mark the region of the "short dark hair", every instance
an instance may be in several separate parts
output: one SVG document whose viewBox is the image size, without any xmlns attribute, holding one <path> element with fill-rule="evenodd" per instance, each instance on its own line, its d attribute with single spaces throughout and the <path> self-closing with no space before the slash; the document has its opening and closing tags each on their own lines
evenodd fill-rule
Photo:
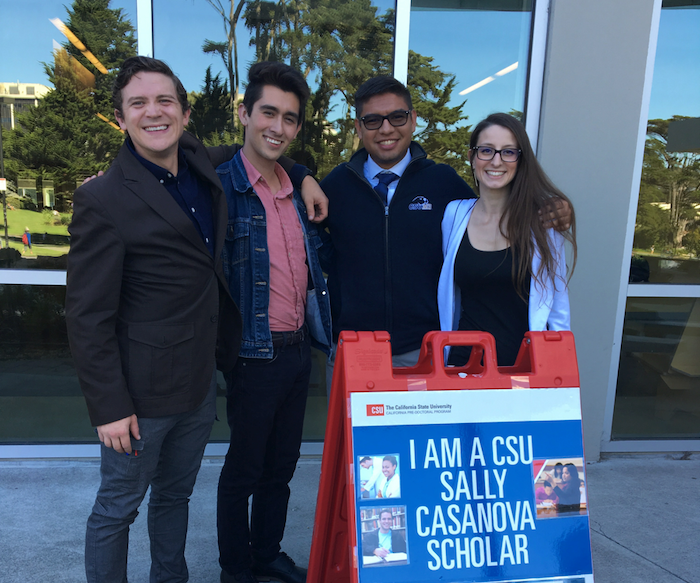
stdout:
<svg viewBox="0 0 700 583">
<path fill-rule="evenodd" d="M 190 110 L 190 105 L 187 100 L 187 92 L 179 79 L 165 62 L 150 57 L 142 56 L 136 56 L 126 59 L 122 64 L 118 74 L 113 84 L 112 95 L 113 107 L 123 117 L 123 107 L 122 90 L 131 80 L 133 76 L 143 71 L 159 73 L 169 77 L 174 83 L 178 100 L 184 113 Z"/>
<path fill-rule="evenodd" d="M 380 519 L 381 517 L 384 513 L 389 513 L 393 518 L 393 513 L 391 509 L 389 508 L 383 508 L 381 509 L 380 510 L 379 515 Z"/>
<path fill-rule="evenodd" d="M 393 466 L 397 466 L 397 460 L 396 456 L 392 455 L 386 455 L 385 457 L 384 455 L 383 461 L 389 461 Z"/>
<path fill-rule="evenodd" d="M 308 85 L 300 72 L 281 62 L 263 61 L 251 66 L 248 73 L 248 83 L 243 100 L 243 104 L 247 112 L 251 113 L 255 103 L 261 98 L 264 86 L 274 86 L 285 92 L 290 92 L 296 95 L 300 103 L 298 126 L 303 122 L 306 103 L 310 95 L 310 91 Z"/>
<path fill-rule="evenodd" d="M 399 96 L 405 100 L 409 110 L 413 110 L 411 97 L 407 88 L 398 80 L 390 76 L 383 75 L 371 78 L 363 83 L 358 89 L 355 95 L 355 108 L 357 118 L 361 117 L 362 110 L 367 101 L 376 96 L 390 93 Z"/>
<path fill-rule="evenodd" d="M 371 457 L 369 456 L 365 456 L 360 459 L 360 464 L 366 461 L 372 461 Z"/>
<path fill-rule="evenodd" d="M 547 480 L 545 480 L 543 484 L 545 486 L 543 487 L 548 487 L 552 488 L 552 484 Z"/>
</svg>

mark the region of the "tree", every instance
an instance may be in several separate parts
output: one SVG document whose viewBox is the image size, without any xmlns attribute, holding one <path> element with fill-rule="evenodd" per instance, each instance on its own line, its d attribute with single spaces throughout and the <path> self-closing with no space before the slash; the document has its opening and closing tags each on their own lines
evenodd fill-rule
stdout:
<svg viewBox="0 0 700 583">
<path fill-rule="evenodd" d="M 470 126 L 463 123 L 469 118 L 462 113 L 466 100 L 455 106 L 448 106 L 456 82 L 455 76 L 446 74 L 433 64 L 433 58 L 424 56 L 409 50 L 408 87 L 422 127 L 414 137 L 436 162 L 448 164 L 454 168 L 461 177 L 472 181 L 468 155 L 471 132 Z"/>
<path fill-rule="evenodd" d="M 200 93 L 190 93 L 192 109 L 188 129 L 207 145 L 215 145 L 222 144 L 231 134 L 226 130 L 229 117 L 229 93 L 226 79 L 222 84 L 219 73 L 212 78 L 211 67 L 207 67 L 205 75 L 204 84 Z"/>
<path fill-rule="evenodd" d="M 303 34 L 303 48 L 297 45 L 299 67 L 316 86 L 307 115 L 308 120 L 306 134 L 319 166 L 319 173 L 322 177 L 329 172 L 339 163 L 347 160 L 359 146 L 359 139 L 354 128 L 354 94 L 363 82 L 374 75 L 391 73 L 394 26 L 394 14 L 392 9 L 380 15 L 369 0 L 313 0 L 308 5 L 308 9 L 302 13 L 300 23 Z M 337 107 L 336 120 L 329 121 Z"/>
<path fill-rule="evenodd" d="M 39 102 L 38 106 L 19 115 L 17 129 L 7 133 L 7 175 L 15 182 L 19 176 L 54 179 L 58 209 L 68 210 L 73 190 L 82 178 L 108 168 L 123 142 L 123 134 L 96 116 L 100 114 L 108 119 L 112 116 L 111 87 L 115 72 L 104 75 L 71 44 L 66 41 L 64 48 L 55 52 L 53 63 L 44 67 L 54 88 Z M 66 25 L 108 69 L 116 69 L 125 58 L 136 54 L 134 28 L 120 9 L 109 9 L 109 0 L 75 0 L 68 10 Z"/>
<path fill-rule="evenodd" d="M 651 249 L 657 247 L 662 248 L 670 245 L 672 238 L 672 231 L 669 219 L 669 213 L 658 206 L 658 204 L 651 200 L 641 191 L 640 196 L 636 220 L 633 246 L 638 249 Z"/>
<path fill-rule="evenodd" d="M 231 25 L 242 10 L 246 27 L 251 31 L 251 42 L 256 48 L 256 61 L 275 60 L 286 62 L 303 73 L 312 89 L 302 130 L 289 149 L 291 156 L 317 170 L 319 178 L 323 177 L 341 162 L 347 161 L 360 145 L 354 125 L 354 95 L 361 84 L 373 75 L 392 74 L 394 25 L 395 17 L 393 9 L 380 13 L 370 0 L 249 0 L 244 7 L 245 0 L 231 0 L 226 10 L 220 0 L 205 0 L 217 9 L 223 18 L 229 41 L 228 46 L 237 46 Z M 465 101 L 456 106 L 448 106 L 455 84 L 455 77 L 442 72 L 430 59 L 412 52 L 410 58 L 409 82 L 415 107 L 421 119 L 421 130 L 416 138 L 436 161 L 450 164 L 462 175 L 467 177 L 469 127 L 462 112 Z M 211 44 L 205 50 L 216 48 Z"/>
<path fill-rule="evenodd" d="M 683 245 L 683 239 L 687 235 L 690 224 L 696 220 L 697 212 L 695 205 L 700 203 L 698 188 L 700 184 L 700 155 L 691 153 L 667 151 L 669 123 L 689 118 L 681 116 L 675 116 L 666 120 L 657 119 L 648 121 L 643 168 L 642 187 L 640 194 L 640 208 L 637 219 L 638 229 L 643 232 L 652 229 L 649 219 L 653 214 L 645 205 L 654 205 L 654 203 L 667 203 L 668 209 L 669 242 L 675 250 Z"/>
<path fill-rule="evenodd" d="M 236 28 L 242 11 L 247 0 L 228 0 L 205 0 L 208 4 L 218 12 L 222 18 L 226 38 L 226 42 L 219 42 L 206 39 L 203 45 L 203 52 L 208 53 L 215 53 L 220 55 L 228 74 L 231 91 L 229 98 L 230 114 L 230 124 L 229 131 L 235 132 L 236 126 L 236 113 L 235 104 L 239 91 L 240 81 L 238 59 L 238 46 Z"/>
</svg>

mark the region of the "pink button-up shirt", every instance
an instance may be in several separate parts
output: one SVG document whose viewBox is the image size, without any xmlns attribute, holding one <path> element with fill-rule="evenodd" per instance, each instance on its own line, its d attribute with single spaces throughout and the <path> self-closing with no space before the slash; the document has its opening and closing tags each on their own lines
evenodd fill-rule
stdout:
<svg viewBox="0 0 700 583">
<path fill-rule="evenodd" d="M 290 179 L 279 164 L 275 164 L 275 172 L 282 187 L 274 194 L 267 182 L 241 151 L 241 156 L 248 178 L 265 210 L 266 218 L 267 242 L 270 262 L 269 301 L 268 316 L 271 331 L 293 331 L 302 327 L 305 320 L 306 291 L 308 286 L 308 270 L 303 233 L 292 195 L 293 189 Z"/>
</svg>

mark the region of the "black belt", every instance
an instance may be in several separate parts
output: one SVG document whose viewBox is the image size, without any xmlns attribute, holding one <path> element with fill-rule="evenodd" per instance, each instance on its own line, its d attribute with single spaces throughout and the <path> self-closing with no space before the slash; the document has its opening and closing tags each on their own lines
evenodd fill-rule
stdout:
<svg viewBox="0 0 700 583">
<path fill-rule="evenodd" d="M 299 344 L 307 338 L 308 334 L 308 328 L 305 323 L 301 328 L 295 331 L 287 332 L 272 331 L 271 334 L 273 348 L 278 348 L 286 346 Z"/>
</svg>

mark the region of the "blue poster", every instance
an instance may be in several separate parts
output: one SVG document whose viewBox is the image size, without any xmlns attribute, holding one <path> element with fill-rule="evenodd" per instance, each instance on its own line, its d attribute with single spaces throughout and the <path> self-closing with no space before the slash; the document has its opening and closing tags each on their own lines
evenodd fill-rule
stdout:
<svg viewBox="0 0 700 583">
<path fill-rule="evenodd" d="M 593 583 L 591 555 L 578 387 L 550 389 L 351 393 L 351 407 L 359 583 L 410 583 L 540 582 Z"/>
</svg>

